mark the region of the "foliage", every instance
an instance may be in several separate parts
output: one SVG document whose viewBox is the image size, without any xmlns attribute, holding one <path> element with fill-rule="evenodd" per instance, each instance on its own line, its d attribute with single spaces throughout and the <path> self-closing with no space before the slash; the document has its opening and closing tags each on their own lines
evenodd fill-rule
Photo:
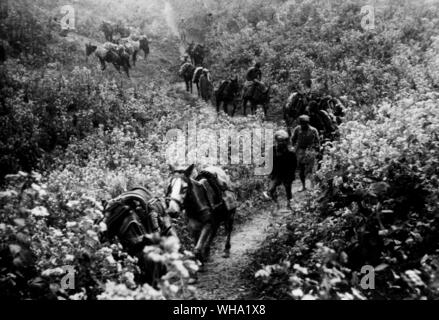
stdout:
<svg viewBox="0 0 439 320">
<path fill-rule="evenodd" d="M 158 196 L 162 196 L 169 177 L 166 134 L 171 129 L 183 129 L 192 120 L 199 129 L 210 129 L 214 132 L 258 128 L 265 124 L 260 116 L 230 118 L 182 91 L 170 75 L 178 70 L 178 38 L 166 25 L 162 1 L 77 1 L 78 19 L 77 32 L 70 38 L 60 38 L 58 25 L 52 23 L 61 1 L 16 1 L 9 16 L 1 20 L 0 29 L 9 59 L 0 66 L 0 179 L 4 186 L 0 195 L 0 293 L 2 297 L 26 299 L 190 299 L 196 296 L 196 289 L 190 284 L 197 267 L 190 252 L 192 245 L 184 217 L 174 220 L 181 242 L 169 239 L 145 249 L 150 256 L 165 263 L 169 271 L 157 289 L 137 282 L 139 271 L 135 260 L 124 252 L 118 243 L 102 243 L 99 238 L 102 215 L 101 203 L 136 185 L 146 185 Z M 226 9 L 224 1 L 170 1 L 183 20 L 179 27 L 197 41 L 205 42 L 209 52 L 207 63 L 216 81 L 226 79 L 234 69 L 242 75 L 255 60 L 263 62 L 264 81 L 273 85 L 273 114 L 280 110 L 290 92 L 306 77 L 314 78 L 314 90 L 336 95 L 346 95 L 359 103 L 348 111 L 347 122 L 341 126 L 341 139 L 328 146 L 318 175 L 320 188 L 297 205 L 286 226 L 266 241 L 247 270 L 254 282 L 255 294 L 264 298 L 295 299 L 438 298 L 438 196 L 439 123 L 437 86 L 439 77 L 438 50 L 438 12 L 436 3 L 423 4 L 376 1 L 376 30 L 366 31 L 361 28 L 361 1 L 333 1 L 325 7 L 317 0 L 295 1 L 229 1 Z M 83 59 L 84 41 L 104 41 L 98 23 L 107 19 L 124 23 L 153 39 L 152 59 L 140 67 L 132 80 L 125 80 L 111 71 L 101 72 Z M 254 177 L 252 164 L 224 165 L 238 192 L 240 205 L 237 220 L 241 223 L 256 210 L 267 210 L 257 197 L 264 188 L 264 177 Z M 360 284 L 362 265 L 376 267 L 376 290 L 364 290 Z M 73 266 L 77 273 L 75 290 L 64 290 L 60 286 L 66 264 Z M 194 161 L 201 166 L 206 164 L 200 153 Z M 37 167 L 43 174 L 27 173 Z"/>
<path fill-rule="evenodd" d="M 375 30 L 362 30 L 361 23 L 364 16 L 361 12 L 363 2 L 359 1 L 287 1 L 282 3 L 254 1 L 250 4 L 231 4 L 228 10 L 214 12 L 213 22 L 206 35 L 206 46 L 209 50 L 208 64 L 213 74 L 218 81 L 225 79 L 235 70 L 243 78 L 246 71 L 255 61 L 262 62 L 263 81 L 273 85 L 276 90 L 271 106 L 274 113 L 282 107 L 291 91 L 298 88 L 301 80 L 308 78 L 313 78 L 313 90 L 337 96 L 345 95 L 357 102 L 358 105 L 368 105 L 379 102 L 383 97 L 393 98 L 401 89 L 425 92 L 438 85 L 429 71 L 435 64 L 434 41 L 438 28 L 437 3 L 420 4 L 413 2 L 377 2 L 375 9 Z"/>
<path fill-rule="evenodd" d="M 49 297 L 69 299 L 108 299 L 121 298 L 120 286 L 124 287 L 126 292 L 136 299 L 177 298 L 188 298 L 196 292 L 187 284 L 192 274 L 197 271 L 198 267 L 190 253 L 179 253 L 180 243 L 176 238 L 163 239 L 160 245 L 146 247 L 144 252 L 154 259 L 162 261 L 167 267 L 168 272 L 161 283 L 158 291 L 146 285 L 139 287 L 135 280 L 139 272 L 135 259 L 123 251 L 119 243 L 100 243 L 99 234 L 104 226 L 95 222 L 102 219 L 102 206 L 91 196 L 84 196 L 78 200 L 71 199 L 60 209 L 57 196 L 49 191 L 46 184 L 41 183 L 41 175 L 34 173 L 30 175 L 22 172 L 7 177 L 10 183 L 7 189 L 0 194 L 2 203 L 0 236 L 2 244 L 6 244 L 2 251 L 0 283 L 3 289 L 1 294 L 7 297 L 17 296 L 21 298 L 45 299 Z M 64 289 L 60 286 L 63 273 L 62 266 L 72 266 L 75 271 L 74 290 Z M 5 255 L 9 248 L 12 256 Z"/>
<path fill-rule="evenodd" d="M 341 139 L 328 147 L 318 174 L 320 188 L 310 196 L 309 202 L 298 206 L 295 210 L 295 216 L 290 219 L 286 235 L 279 242 L 280 249 L 275 257 L 266 261 L 262 257 L 268 248 L 259 253 L 256 261 L 269 265 L 256 274 L 263 281 L 258 284 L 269 294 L 279 294 L 283 297 L 323 299 L 404 298 L 416 299 L 437 297 L 437 262 L 439 185 L 438 178 L 439 140 L 437 134 L 439 123 L 439 114 L 436 107 L 438 100 L 437 94 L 432 93 L 413 99 L 404 99 L 395 104 L 384 103 L 376 108 L 374 120 L 365 121 L 360 117 L 341 126 Z M 375 290 L 365 290 L 360 287 L 361 270 L 364 265 L 370 265 L 376 269 Z M 287 264 L 271 266 L 272 262 L 285 260 Z M 292 264 L 305 265 L 305 269 L 291 267 Z"/>
</svg>

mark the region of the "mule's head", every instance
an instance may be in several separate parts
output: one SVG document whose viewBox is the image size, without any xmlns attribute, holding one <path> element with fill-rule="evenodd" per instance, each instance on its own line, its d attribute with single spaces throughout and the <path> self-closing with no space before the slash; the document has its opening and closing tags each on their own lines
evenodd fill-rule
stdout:
<svg viewBox="0 0 439 320">
<path fill-rule="evenodd" d="M 235 94 L 239 91 L 240 88 L 238 78 L 235 74 L 235 78 L 234 76 L 232 80 L 231 78 L 230 86 L 232 93 Z"/>
<path fill-rule="evenodd" d="M 191 185 L 191 177 L 196 166 L 192 164 L 192 165 L 185 169 L 178 170 L 171 166 L 170 165 L 170 169 L 172 174 L 167 190 L 166 194 L 167 204 L 167 212 L 171 217 L 175 217 L 183 211 L 184 207 L 184 203 L 188 194 L 189 189 Z"/>
<path fill-rule="evenodd" d="M 89 43 L 87 44 L 86 45 L 86 55 L 87 57 L 91 55 L 91 54 L 97 50 L 97 46 L 95 45 L 91 45 L 93 44 Z"/>
</svg>

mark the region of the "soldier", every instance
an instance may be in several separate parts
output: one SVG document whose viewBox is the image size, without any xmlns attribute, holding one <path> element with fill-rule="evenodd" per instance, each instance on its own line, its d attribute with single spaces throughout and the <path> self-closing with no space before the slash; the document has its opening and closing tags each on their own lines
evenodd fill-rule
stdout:
<svg viewBox="0 0 439 320">
<path fill-rule="evenodd" d="M 300 178 L 302 183 L 302 191 L 306 191 L 306 177 L 310 176 L 311 183 L 313 186 L 313 177 L 316 157 L 320 148 L 320 143 L 319 134 L 316 128 L 312 127 L 310 124 L 310 118 L 306 115 L 299 116 L 299 125 L 294 129 L 292 137 L 292 144 L 296 152 Z"/>
<path fill-rule="evenodd" d="M 284 130 L 280 130 L 275 133 L 275 145 L 273 148 L 273 167 L 270 178 L 269 196 L 266 192 L 264 195 L 267 199 L 273 199 L 277 204 L 277 197 L 276 190 L 279 185 L 284 185 L 289 208 L 291 209 L 292 191 L 292 184 L 295 178 L 295 172 L 297 165 L 297 161 L 295 153 L 290 149 L 289 142 L 289 134 Z"/>
</svg>

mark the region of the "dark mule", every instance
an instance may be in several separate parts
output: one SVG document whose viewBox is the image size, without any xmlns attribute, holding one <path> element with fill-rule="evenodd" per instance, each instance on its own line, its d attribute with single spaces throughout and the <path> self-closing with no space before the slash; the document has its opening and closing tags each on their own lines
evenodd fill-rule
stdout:
<svg viewBox="0 0 439 320">
<path fill-rule="evenodd" d="M 191 60 L 191 63 L 194 64 L 195 64 L 194 60 L 193 59 L 193 52 L 195 48 L 195 43 L 192 41 L 188 46 L 186 50 L 186 54 L 188 55 Z"/>
<path fill-rule="evenodd" d="M 130 56 L 132 56 L 132 61 L 134 66 L 135 66 L 137 59 L 137 55 L 141 49 L 142 50 L 144 51 L 145 59 L 146 61 L 147 56 L 149 53 L 149 45 L 147 37 L 143 35 L 138 37 L 135 36 L 126 38 L 122 38 L 117 41 L 117 44 L 122 45 L 123 45 L 125 49 Z"/>
<path fill-rule="evenodd" d="M 195 68 L 191 63 L 187 62 L 181 66 L 181 67 L 179 71 L 179 75 L 183 78 L 186 85 L 186 91 L 192 93 L 193 91 L 193 84 L 192 82 L 194 74 Z"/>
<path fill-rule="evenodd" d="M 142 187 L 138 187 L 122 194 L 118 197 L 104 204 L 104 217 L 107 227 L 107 231 L 102 236 L 101 240 L 111 240 L 116 237 L 122 245 L 125 251 L 134 257 L 138 257 L 139 265 L 142 273 L 139 281 L 146 282 L 156 288 L 160 279 L 167 272 L 166 266 L 149 258 L 143 251 L 146 245 L 159 245 L 161 237 L 178 236 L 172 226 L 171 219 L 166 212 L 166 205 L 164 201 L 158 198 L 154 198 L 148 190 Z"/>
<path fill-rule="evenodd" d="M 114 37 L 117 33 L 119 36 L 119 38 L 126 38 L 130 36 L 130 30 L 122 25 L 120 22 L 115 24 L 112 23 L 107 21 L 103 21 L 100 27 L 100 32 L 101 30 L 104 34 L 105 40 L 109 42 L 113 42 L 115 41 Z"/>
<path fill-rule="evenodd" d="M 306 112 L 306 109 L 310 101 L 307 95 L 299 92 L 295 92 L 290 95 L 286 104 L 284 107 L 283 112 L 284 119 L 288 128 L 291 129 L 294 125 L 298 117 Z"/>
<path fill-rule="evenodd" d="M 270 87 L 266 87 L 263 83 L 259 82 L 259 83 L 255 82 L 249 83 L 247 82 L 245 86 L 243 91 L 242 98 L 243 114 L 246 115 L 246 109 L 249 102 L 250 104 L 252 114 L 255 114 L 258 105 L 262 105 L 265 117 L 267 114 L 268 108 L 268 104 L 270 100 Z"/>
<path fill-rule="evenodd" d="M 129 73 L 130 65 L 130 56 L 123 46 L 118 46 L 107 42 L 104 46 L 100 46 L 92 45 L 90 43 L 86 45 L 86 55 L 87 59 L 93 52 L 99 60 L 101 64 L 101 69 L 103 72 L 106 68 L 106 63 L 112 63 L 116 69 L 119 73 L 121 72 L 120 67 L 124 70 L 128 77 L 130 77 Z"/>
<path fill-rule="evenodd" d="M 0 63 L 4 63 L 2 62 L 6 61 L 7 56 L 6 51 L 6 46 L 3 42 L 3 40 L 0 40 Z"/>
<path fill-rule="evenodd" d="M 231 245 L 231 236 L 236 208 L 236 200 L 226 201 L 222 195 L 232 191 L 226 191 L 230 186 L 227 174 L 221 169 L 217 167 L 205 168 L 195 179 L 191 178 L 194 168 L 193 164 L 189 168 L 182 170 L 176 170 L 171 167 L 173 175 L 169 183 L 167 194 L 168 206 L 167 211 L 171 216 L 180 214 L 184 210 L 188 219 L 188 223 L 195 243 L 195 255 L 201 262 L 205 263 L 209 255 L 211 244 L 221 223 L 224 223 L 227 235 L 225 250 L 225 256 L 229 258 Z M 233 195 L 229 199 L 233 199 Z"/>
<path fill-rule="evenodd" d="M 233 104 L 232 115 L 233 116 L 236 110 L 237 105 L 236 102 L 236 97 L 239 91 L 239 84 L 238 79 L 236 76 L 234 79 L 228 80 L 223 81 L 215 92 L 217 112 L 219 112 L 221 107 L 222 106 L 225 113 L 228 114 L 228 105 Z"/>
<path fill-rule="evenodd" d="M 209 71 L 207 69 L 203 69 L 203 71 L 200 77 L 199 82 L 200 97 L 206 102 L 211 101 L 213 94 L 213 86 L 210 75 Z"/>
<path fill-rule="evenodd" d="M 195 66 L 201 66 L 203 63 L 205 55 L 205 50 L 203 45 L 199 44 L 197 44 L 190 53 L 189 52 L 192 61 Z"/>
<path fill-rule="evenodd" d="M 105 21 L 103 21 L 100 27 L 100 32 L 101 30 L 104 34 L 105 40 L 108 42 L 113 42 L 113 35 L 114 29 L 113 25 L 109 22 Z"/>
<path fill-rule="evenodd" d="M 319 109 L 327 112 L 334 118 L 338 125 L 342 123 L 343 118 L 345 115 L 345 107 L 341 101 L 340 99 L 339 99 L 329 95 L 322 98 L 319 103 Z"/>
<path fill-rule="evenodd" d="M 193 78 L 192 81 L 196 85 L 197 89 L 197 93 L 199 97 L 201 97 L 200 88 L 200 78 L 202 74 L 204 68 L 202 67 L 197 67 L 194 72 Z"/>
<path fill-rule="evenodd" d="M 114 30 L 114 33 L 119 35 L 120 38 L 126 38 L 130 36 L 131 32 L 129 28 L 125 27 L 121 24 L 116 24 L 116 26 Z"/>
<path fill-rule="evenodd" d="M 144 56 L 145 60 L 145 62 L 150 52 L 149 43 L 148 39 L 146 35 L 141 35 L 138 40 L 140 44 L 140 51 L 141 49 L 144 53 Z"/>
</svg>

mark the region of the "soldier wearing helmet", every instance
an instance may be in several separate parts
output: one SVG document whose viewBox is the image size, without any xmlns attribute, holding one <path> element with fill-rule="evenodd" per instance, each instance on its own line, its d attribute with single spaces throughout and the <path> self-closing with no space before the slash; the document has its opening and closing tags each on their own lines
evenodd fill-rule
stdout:
<svg viewBox="0 0 439 320">
<path fill-rule="evenodd" d="M 259 62 L 257 62 L 256 64 L 247 71 L 246 80 L 251 82 L 255 81 L 259 81 L 259 83 L 262 79 L 261 63 Z"/>
<path fill-rule="evenodd" d="M 302 191 L 306 191 L 306 177 L 309 176 L 312 184 L 316 157 L 317 156 L 320 148 L 319 134 L 316 128 L 312 127 L 310 124 L 310 117 L 306 115 L 299 116 L 300 125 L 295 128 L 292 135 L 292 145 L 294 146 L 297 157 L 299 175 L 303 186 Z"/>
<path fill-rule="evenodd" d="M 288 208 L 291 208 L 292 190 L 292 184 L 295 178 L 295 172 L 297 164 L 296 156 L 289 146 L 289 136 L 286 130 L 279 130 L 274 134 L 275 144 L 273 148 L 273 168 L 270 177 L 270 185 L 268 193 L 264 193 L 265 197 L 274 200 L 277 204 L 277 196 L 276 191 L 278 186 L 283 185 L 285 189 L 288 202 Z"/>
</svg>

